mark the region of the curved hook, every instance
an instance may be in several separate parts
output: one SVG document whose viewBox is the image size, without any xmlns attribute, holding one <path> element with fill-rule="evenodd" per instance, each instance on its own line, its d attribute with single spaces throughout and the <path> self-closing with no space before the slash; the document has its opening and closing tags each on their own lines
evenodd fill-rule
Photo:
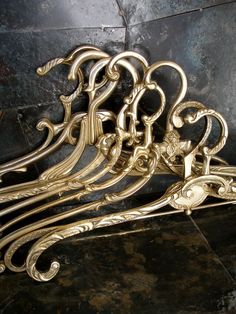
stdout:
<svg viewBox="0 0 236 314">
<path fill-rule="evenodd" d="M 103 91 L 102 91 L 98 97 L 94 98 L 95 94 L 94 86 L 95 84 L 97 74 L 110 62 L 110 58 L 105 58 L 98 61 L 92 68 L 90 73 L 88 86 L 86 90 L 89 94 L 90 98 L 90 102 L 88 112 L 89 137 L 89 143 L 92 144 L 94 143 L 100 134 L 99 134 L 97 126 L 97 121 L 96 112 L 100 105 L 106 101 L 118 84 L 118 80 L 116 81 L 110 81 L 107 88 Z M 131 73 L 133 81 L 134 86 L 140 79 L 139 75 L 137 71 L 134 66 L 127 61 L 122 59 L 117 61 L 117 64 L 127 69 Z M 120 114 L 119 119 L 121 123 L 121 116 Z M 126 124 L 123 120 L 123 126 Z"/>
<path fill-rule="evenodd" d="M 119 60 L 122 59 L 129 57 L 135 58 L 136 60 L 140 61 L 141 64 L 144 72 L 145 74 L 147 67 L 148 69 L 148 63 L 146 59 L 143 56 L 136 52 L 132 51 L 127 51 L 120 53 L 115 56 L 112 58 L 107 66 L 106 70 L 106 74 L 110 80 L 114 81 L 118 80 L 120 76 L 119 71 L 118 73 L 115 68 L 116 62 L 117 64 Z"/>
<path fill-rule="evenodd" d="M 198 118 L 194 119 L 193 115 L 188 115 L 187 117 L 189 118 L 184 118 L 180 116 L 181 112 L 186 109 L 193 109 L 191 108 L 197 109 L 197 113 L 203 111 L 201 110 L 205 110 L 205 106 L 202 103 L 194 101 L 188 101 L 181 103 L 177 106 L 176 106 L 172 112 L 172 122 L 174 127 L 179 128 L 180 128 L 186 123 L 192 124 L 196 122 L 200 119 L 200 115 Z M 206 115 L 206 123 L 205 128 L 201 137 L 197 145 L 193 146 L 191 150 L 186 153 L 188 154 L 184 156 L 184 178 L 189 178 L 192 174 L 192 164 L 195 157 L 199 152 L 199 149 L 204 146 L 205 143 L 211 131 L 212 127 L 212 121 L 210 117 Z"/>
<path fill-rule="evenodd" d="M 101 51 L 100 49 L 92 45 L 84 45 L 79 47 L 78 47 L 71 52 L 67 57 L 63 58 L 55 58 L 49 61 L 44 65 L 40 67 L 37 68 L 37 74 L 41 76 L 45 75 L 46 74 L 53 68 L 57 65 L 62 64 L 70 64 L 70 63 L 78 53 L 88 49 L 90 50 Z"/>
<path fill-rule="evenodd" d="M 217 142 L 214 146 L 210 148 L 206 146 L 202 148 L 203 154 L 205 158 L 203 166 L 203 173 L 208 174 L 210 173 L 210 161 L 213 155 L 217 154 L 224 146 L 228 137 L 228 127 L 226 122 L 222 115 L 215 111 L 211 109 L 206 109 L 205 107 L 200 110 L 199 110 L 195 113 L 189 114 L 185 119 L 186 122 L 192 124 L 198 121 L 203 117 L 206 117 L 208 120 L 210 117 L 214 117 L 217 120 L 220 125 L 221 129 L 221 133 Z M 205 132 L 204 138 L 205 142 L 207 138 L 210 133 L 211 129 Z M 201 140 L 201 145 L 203 145 L 202 141 Z M 198 147 L 200 146 L 199 144 Z"/>
<path fill-rule="evenodd" d="M 185 74 L 182 68 L 177 64 L 171 61 L 160 61 L 151 65 L 149 70 L 146 74 L 146 81 L 151 84 L 151 76 L 153 72 L 161 67 L 166 66 L 170 67 L 176 70 L 180 77 L 181 81 L 181 87 L 176 99 L 171 107 L 167 116 L 167 131 L 169 131 L 173 130 L 172 114 L 176 108 L 176 107 L 184 98 L 186 94 L 187 90 L 187 79 Z"/>
<path fill-rule="evenodd" d="M 165 107 L 166 102 L 166 98 L 164 93 L 162 89 L 159 85 L 154 82 L 149 83 L 145 82 L 144 83 L 138 84 L 134 87 L 129 96 L 125 98 L 125 103 L 129 104 L 130 108 L 127 113 L 127 115 L 130 119 L 129 127 L 130 139 L 127 145 L 130 146 L 135 142 L 139 142 L 138 135 L 138 131 L 137 133 L 136 127 L 139 123 L 138 118 L 138 105 L 141 99 L 147 90 L 152 90 L 157 92 L 160 98 L 160 103 L 159 107 L 156 112 L 149 116 L 143 114 L 141 118 L 144 124 L 145 128 L 144 134 L 145 136 L 144 145 L 147 146 L 151 144 L 152 140 L 152 127 L 153 123 L 157 120 L 162 113 Z"/>
<path fill-rule="evenodd" d="M 68 78 L 70 80 L 75 80 L 76 78 L 77 73 L 81 65 L 85 62 L 89 60 L 93 60 L 105 58 L 109 57 L 109 54 L 106 53 L 102 51 L 88 50 L 80 55 L 76 58 L 71 66 L 69 71 Z"/>
</svg>

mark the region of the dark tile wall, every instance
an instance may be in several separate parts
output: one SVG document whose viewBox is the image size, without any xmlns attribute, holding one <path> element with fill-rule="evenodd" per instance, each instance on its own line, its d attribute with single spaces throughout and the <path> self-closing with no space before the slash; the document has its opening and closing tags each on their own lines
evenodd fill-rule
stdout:
<svg viewBox="0 0 236 314">
<path fill-rule="evenodd" d="M 165 1 L 161 0 L 152 1 L 146 0 L 118 0 L 122 9 L 124 10 L 125 14 L 126 21 L 129 26 L 150 21 L 186 13 L 193 11 L 198 11 L 210 7 L 216 6 L 220 4 L 229 3 L 234 1 L 226 0 L 200 0 L 196 1 L 186 0 L 181 1 L 177 0 L 169 0 Z"/>
<path fill-rule="evenodd" d="M 123 20 L 119 13 L 119 8 L 117 2 L 114 0 L 106 1 L 86 0 L 86 4 L 84 1 L 64 0 L 39 0 L 41 1 L 33 0 L 11 0 L 13 1 L 1 0 L 1 10 L 0 14 L 1 26 L 0 30 L 3 32 L 6 31 L 31 31 L 33 30 L 38 31 L 52 29 L 59 29 L 100 28 L 101 26 L 106 27 L 123 27 Z"/>
<path fill-rule="evenodd" d="M 236 99 L 236 64 L 234 54 L 236 50 L 236 21 L 235 17 L 236 9 L 236 3 L 228 3 L 226 4 L 212 7 L 166 18 L 147 22 L 142 22 L 134 26 L 128 27 L 128 45 L 129 49 L 138 51 L 146 55 L 148 59 L 152 62 L 156 60 L 171 60 L 179 64 L 184 70 L 188 78 L 188 91 L 186 99 L 191 100 L 197 100 L 218 111 L 223 114 L 228 124 L 230 133 L 228 141 L 222 155 L 228 159 L 230 163 L 236 164 L 236 144 L 235 140 L 236 130 L 236 112 L 234 100 Z M 169 77 L 168 86 L 165 86 L 168 94 L 172 95 L 174 83 L 177 77 L 173 75 Z M 217 136 L 216 127 L 214 135 Z"/>
<path fill-rule="evenodd" d="M 235 60 L 236 42 L 236 1 L 211 0 L 203 1 L 166 1 L 162 0 L 154 1 L 111 0 L 97 1 L 93 0 L 85 1 L 61 0 L 57 1 L 15 0 L 11 1 L 1 0 L 0 7 L 0 109 L 3 115 L 0 125 L 2 139 L 0 143 L 1 161 L 15 157 L 35 147 L 42 141 L 43 135 L 35 129 L 36 124 L 39 119 L 46 116 L 55 121 L 60 121 L 62 113 L 57 97 L 68 90 L 68 86 L 63 68 L 56 70 L 42 78 L 36 75 L 36 68 L 51 58 L 64 55 L 80 44 L 89 43 L 97 45 L 109 52 L 114 53 L 128 49 L 136 50 L 144 54 L 150 62 L 166 59 L 175 61 L 183 67 L 188 77 L 189 86 L 187 98 L 201 101 L 223 113 L 229 125 L 230 134 L 228 144 L 222 154 L 233 164 L 236 159 L 236 143 L 234 139 L 236 132 L 236 112 L 234 106 L 234 102 L 236 94 L 236 64 Z M 171 86 L 166 86 L 168 97 L 174 93 L 173 81 L 177 77 L 170 75 Z M 148 111 L 155 110 L 151 100 L 144 109 Z M 151 187 L 148 191 L 153 191 Z"/>
</svg>

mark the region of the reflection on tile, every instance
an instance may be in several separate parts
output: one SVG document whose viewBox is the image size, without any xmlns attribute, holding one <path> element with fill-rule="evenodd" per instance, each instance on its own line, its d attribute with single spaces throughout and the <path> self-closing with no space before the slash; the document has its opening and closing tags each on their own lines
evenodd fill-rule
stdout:
<svg viewBox="0 0 236 314">
<path fill-rule="evenodd" d="M 235 137 L 236 131 L 236 112 L 234 106 L 234 99 L 236 99 L 236 63 L 233 51 L 236 51 L 236 22 L 235 17 L 236 3 L 233 3 L 207 9 L 200 12 L 198 11 L 157 21 L 146 23 L 129 28 L 129 48 L 143 53 L 152 62 L 159 60 L 172 60 L 182 66 L 188 78 L 188 91 L 186 99 L 192 99 L 201 101 L 208 106 L 217 110 L 223 114 L 229 126 L 229 132 L 230 136 L 222 156 L 227 156 L 228 160 L 231 164 L 235 163 L 236 157 Z M 179 77 L 173 73 L 167 72 L 163 70 L 156 76 L 168 95 L 174 95 L 177 86 L 174 83 Z M 216 141 L 218 127 L 216 126 L 213 132 L 213 140 Z M 227 22 L 225 18 L 227 15 Z"/>
<path fill-rule="evenodd" d="M 3 111 L 0 120 L 0 149 L 1 153 L 0 158 L 0 164 L 6 161 L 10 158 L 15 158 L 27 152 L 29 148 L 27 144 L 19 122 L 18 117 L 16 110 L 11 110 L 7 111 Z"/>
<path fill-rule="evenodd" d="M 124 15 L 127 21 L 128 25 L 132 25 L 140 23 L 158 19 L 191 11 L 196 10 L 201 10 L 201 9 L 220 4 L 223 4 L 232 1 L 228 0 L 203 0 L 193 1 L 163 0 L 118 0 L 123 11 L 124 11 Z"/>
<path fill-rule="evenodd" d="M 231 206 L 217 207 L 212 209 L 200 210 L 193 213 L 192 217 L 208 241 L 213 250 L 214 250 L 221 260 L 222 262 L 229 271 L 236 281 L 236 241 L 235 243 L 236 235 L 236 205 Z"/>
<path fill-rule="evenodd" d="M 0 119 L 0 164 L 4 163 L 19 157 L 29 152 L 30 150 L 29 146 L 22 129 L 19 120 L 19 116 L 16 110 L 11 110 L 2 111 Z M 7 174 L 2 177 L 3 182 L 0 184 L 1 188 L 3 186 L 15 184 L 21 182 L 28 179 L 31 179 L 37 175 L 34 165 L 29 167 L 28 172 L 19 173 L 15 173 L 15 172 Z"/>
<path fill-rule="evenodd" d="M 42 1 L 28 0 L 10 0 L 12 1 L 3 0 L 1 1 L 0 22 L 0 32 L 12 30 L 34 30 L 71 28 L 106 27 L 119 27 L 123 25 L 122 18 L 119 14 L 119 8 L 115 0 L 105 0 L 101 1 L 91 0 L 86 0 L 86 5 L 83 0 L 46 0 Z"/>
<path fill-rule="evenodd" d="M 109 53 L 115 53 L 124 49 L 125 33 L 125 28 L 109 28 L 101 29 L 97 28 L 95 29 L 59 30 L 51 31 L 14 33 L 16 32 L 4 33 L 0 33 L 1 48 L 0 63 L 0 100 L 1 98 L 0 108 L 24 107 L 29 106 L 43 104 L 49 105 L 58 101 L 58 96 L 73 90 L 75 84 L 67 81 L 68 67 L 62 66 L 55 69 L 43 77 L 39 77 L 36 73 L 37 67 L 56 57 L 67 55 L 70 51 L 83 44 L 95 44 Z"/>
<path fill-rule="evenodd" d="M 180 221 L 162 220 L 151 223 L 152 228 L 135 234 L 129 233 L 122 235 L 81 241 L 77 240 L 68 241 L 60 244 L 49 252 L 50 257 L 56 255 L 62 264 L 60 272 L 53 281 L 42 284 L 36 284 L 24 274 L 5 274 L 1 276 L 1 281 L 5 288 L 0 290 L 0 300 L 6 300 L 0 304 L 6 309 L 1 313 L 19 313 L 25 309 L 31 313 L 37 313 L 42 310 L 46 313 L 63 313 L 68 312 L 91 313 L 226 313 L 232 305 L 232 296 L 235 292 L 233 285 L 216 258 L 187 217 Z M 44 259 L 42 266 L 49 262 Z M 112 227 L 105 232 L 112 232 Z M 136 223 L 137 228 L 140 223 Z"/>
</svg>

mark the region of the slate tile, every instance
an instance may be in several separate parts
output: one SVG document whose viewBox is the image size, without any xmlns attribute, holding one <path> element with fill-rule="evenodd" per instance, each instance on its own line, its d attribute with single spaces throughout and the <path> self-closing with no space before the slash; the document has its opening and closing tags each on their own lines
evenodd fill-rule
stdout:
<svg viewBox="0 0 236 314">
<path fill-rule="evenodd" d="M 29 152 L 30 150 L 27 140 L 22 129 L 19 121 L 19 117 L 16 110 L 11 110 L 3 111 L 0 120 L 0 164 L 4 164 L 4 163 L 14 159 L 23 155 Z M 33 164 L 28 169 L 28 171 L 24 173 L 18 173 L 14 172 L 6 174 L 2 177 L 3 182 L 0 185 L 0 187 L 14 184 L 22 182 L 25 180 L 29 180 L 35 177 L 37 173 Z"/>
<path fill-rule="evenodd" d="M 211 247 L 216 253 L 235 280 L 236 280 L 236 263 L 235 259 L 236 255 L 236 245 L 235 241 L 236 237 L 236 206 L 234 205 L 226 205 L 228 206 L 211 208 L 203 210 L 195 211 L 192 216 L 193 219 L 200 229 L 206 238 L 209 243 Z"/>
<path fill-rule="evenodd" d="M 95 313 L 228 313 L 235 310 L 234 297 L 235 293 L 234 286 L 217 259 L 188 218 L 186 217 L 179 222 L 161 221 L 163 220 L 153 222 L 152 227 L 137 233 L 128 233 L 124 226 L 120 228 L 126 231 L 122 236 L 112 236 L 113 227 L 105 229 L 111 236 L 94 239 L 89 239 L 65 241 L 48 251 L 48 258 L 42 257 L 41 266 L 45 268 L 51 258 L 56 255 L 62 266 L 56 278 L 52 282 L 36 284 L 24 274 L 12 274 L 6 273 L 1 275 L 1 282 L 5 288 L 0 290 L 2 313 L 20 313 L 26 309 L 31 313 L 39 313 L 42 309 L 45 313 L 64 312 Z"/>
<path fill-rule="evenodd" d="M 186 98 L 203 102 L 209 107 L 222 113 L 228 123 L 230 136 L 222 155 L 227 158 L 230 163 L 235 163 L 236 157 L 235 137 L 236 113 L 233 100 L 236 98 L 236 64 L 233 51 L 236 49 L 236 22 L 235 17 L 236 3 L 226 4 L 227 5 L 218 6 L 203 10 L 168 18 L 162 20 L 145 23 L 129 28 L 129 33 L 128 38 L 129 44 L 129 48 L 140 52 L 146 56 L 151 63 L 161 60 L 170 60 L 175 62 L 183 68 L 188 78 L 188 92 Z M 174 95 L 178 84 L 176 83 L 178 76 L 173 72 L 162 70 L 156 76 L 165 91 L 169 102 L 174 99 L 169 95 Z M 213 130 L 213 136 L 216 141 L 217 131 L 217 125 Z M 148 104 L 153 112 L 154 106 L 150 105 L 150 100 Z"/>
<path fill-rule="evenodd" d="M 107 28 L 103 29 L 97 28 L 90 29 L 62 30 L 35 32 L 27 32 L 19 33 L 15 32 L 5 33 L 0 33 L 1 48 L 0 57 L 0 108 L 9 108 L 24 107 L 43 104 L 51 104 L 56 102 L 59 95 L 72 90 L 75 84 L 67 81 L 68 67 L 62 66 L 55 69 L 43 77 L 39 77 L 36 73 L 36 69 L 51 59 L 65 56 L 72 50 L 85 43 L 97 45 L 109 53 L 116 53 L 124 49 L 125 32 L 125 28 Z"/>
<path fill-rule="evenodd" d="M 233 1 L 227 0 L 209 0 L 191 1 L 183 0 L 185 1 L 171 0 L 125 0 L 118 0 L 119 3 L 124 13 L 124 15 L 128 25 L 132 25 L 158 19 L 180 14 L 196 10 L 200 10 L 208 7 L 226 3 Z"/>
<path fill-rule="evenodd" d="M 7 111 L 3 111 L 0 120 L 0 152 L 1 150 L 0 158 L 0 162 L 2 163 L 12 158 L 15 158 L 27 152 L 29 148 L 26 141 L 19 122 L 17 112 L 16 110 L 9 110 Z"/>
<path fill-rule="evenodd" d="M 66 28 L 77 28 L 84 27 L 82 28 L 95 27 L 121 27 L 123 24 L 122 18 L 119 14 L 119 9 L 115 0 L 107 0 L 103 1 L 89 0 L 85 2 L 81 0 L 74 1 L 74 0 L 24 0 L 19 1 L 15 0 L 11 1 L 3 0 L 1 2 L 0 19 L 0 32 L 3 32 L 11 30 L 36 30 Z"/>
</svg>

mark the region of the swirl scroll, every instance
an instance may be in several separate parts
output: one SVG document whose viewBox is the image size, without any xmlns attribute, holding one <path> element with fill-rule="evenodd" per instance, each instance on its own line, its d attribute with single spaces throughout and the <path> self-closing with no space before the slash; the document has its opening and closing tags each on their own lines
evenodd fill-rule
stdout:
<svg viewBox="0 0 236 314">
<path fill-rule="evenodd" d="M 65 144 L 72 148 L 70 153 L 61 160 L 39 174 L 38 178 L 18 184 L 0 187 L 0 203 L 6 204 L 0 211 L 0 217 L 4 217 L 4 222 L 0 227 L 0 248 L 3 258 L 0 262 L 0 273 L 8 269 L 14 272 L 26 272 L 37 281 L 48 281 L 55 277 L 61 267 L 57 261 L 52 262 L 48 271 L 42 272 L 37 267 L 37 263 L 42 253 L 59 241 L 93 230 L 151 216 L 158 216 L 182 213 L 189 215 L 194 211 L 207 206 L 206 199 L 210 197 L 221 200 L 220 205 L 236 202 L 236 169 L 216 154 L 226 145 L 228 134 L 227 124 L 221 114 L 196 101 L 184 101 L 187 88 L 187 79 L 182 67 L 171 61 L 158 61 L 151 65 L 138 52 L 126 51 L 112 56 L 92 45 L 84 45 L 77 48 L 65 57 L 57 57 L 37 69 L 38 75 L 43 76 L 56 67 L 64 65 L 68 70 L 68 81 L 76 81 L 77 86 L 70 95 L 60 95 L 59 98 L 64 109 L 64 118 L 59 124 L 42 117 L 36 126 L 39 131 L 47 129 L 48 133 L 44 142 L 32 152 L 0 165 L 0 179 L 4 181 L 5 173 L 25 171 L 29 165 L 62 149 Z M 129 198 L 143 188 L 153 177 L 163 174 L 178 176 L 177 182 L 169 186 L 162 196 L 151 202 L 138 207 L 122 210 L 106 209 L 106 214 L 101 214 L 103 208 Z M 162 139 L 155 127 L 166 106 L 166 96 L 160 82 L 154 79 L 153 73 L 163 67 L 167 67 L 178 73 L 181 85 L 169 109 L 166 119 L 166 130 Z M 205 122 L 204 128 L 197 143 L 191 138 L 182 139 L 180 130 L 183 126 L 197 124 L 202 118 Z M 155 103 L 155 112 L 149 115 L 141 107 L 141 102 L 145 101 L 145 92 L 155 91 L 152 107 Z M 13 256 L 25 245 L 30 246 L 22 265 L 13 264 Z M 207 142 L 215 122 L 219 123 L 220 135 L 211 146 Z M 84 151 L 92 147 L 95 152 L 94 158 L 81 167 Z M 78 111 L 81 95 L 87 95 L 87 111 Z M 124 91 L 124 72 L 132 76 L 132 84 Z M 116 93 L 117 97 L 116 108 L 107 110 L 105 105 L 112 101 L 112 96 Z M 72 200 L 74 205 L 58 213 L 55 209 L 59 206 L 65 208 Z M 94 200 L 85 203 L 81 200 L 88 195 L 95 196 Z M 119 87 L 123 88 L 123 96 L 115 92 Z M 72 106 L 76 100 L 77 111 L 73 113 Z M 129 176 L 133 178 L 132 184 L 125 181 Z M 82 219 L 81 214 L 86 212 L 88 219 Z M 109 132 L 104 126 L 110 120 Z M 173 209 L 165 209 L 167 204 Z"/>
</svg>

